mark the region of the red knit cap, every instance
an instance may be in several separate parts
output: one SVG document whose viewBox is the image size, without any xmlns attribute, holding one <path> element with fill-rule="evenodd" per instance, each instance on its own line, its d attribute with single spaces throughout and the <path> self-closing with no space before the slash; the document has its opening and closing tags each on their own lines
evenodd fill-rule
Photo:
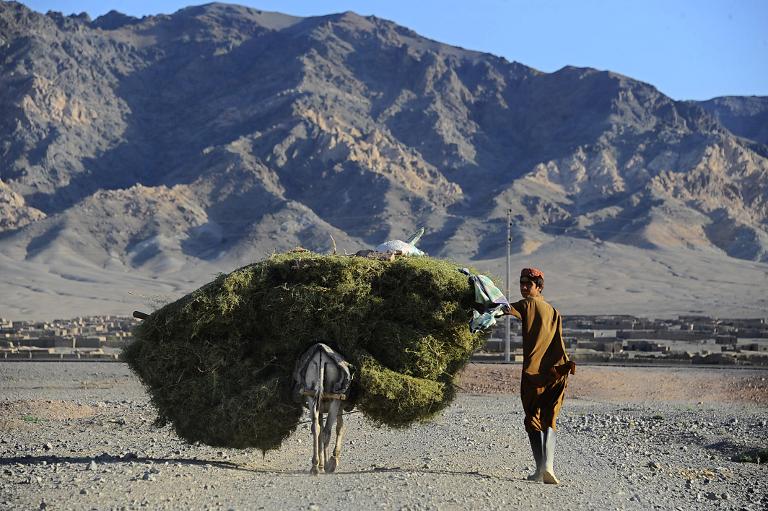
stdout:
<svg viewBox="0 0 768 511">
<path fill-rule="evenodd" d="M 524 268 L 521 272 L 521 277 L 534 278 L 541 277 L 539 278 L 544 279 L 544 275 L 542 271 L 536 268 Z"/>
</svg>

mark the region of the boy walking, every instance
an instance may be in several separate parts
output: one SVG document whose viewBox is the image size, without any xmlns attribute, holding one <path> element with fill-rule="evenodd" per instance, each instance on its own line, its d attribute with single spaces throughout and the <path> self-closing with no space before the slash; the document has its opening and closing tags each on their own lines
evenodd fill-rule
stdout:
<svg viewBox="0 0 768 511">
<path fill-rule="evenodd" d="M 568 373 L 575 374 L 575 365 L 567 356 L 562 336 L 562 320 L 558 311 L 543 299 L 542 293 L 544 285 L 544 273 L 536 268 L 523 268 L 520 278 L 520 292 L 523 299 L 509 305 L 507 313 L 522 321 L 523 363 L 521 383 L 521 397 L 525 415 L 525 428 L 528 434 L 537 469 L 527 479 L 552 484 L 560 484 L 553 470 L 554 457 L 556 420 L 563 403 Z"/>
</svg>

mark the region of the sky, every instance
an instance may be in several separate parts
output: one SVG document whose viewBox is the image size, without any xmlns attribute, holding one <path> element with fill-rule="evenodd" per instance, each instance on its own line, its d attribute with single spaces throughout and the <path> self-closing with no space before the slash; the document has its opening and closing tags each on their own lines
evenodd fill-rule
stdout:
<svg viewBox="0 0 768 511">
<path fill-rule="evenodd" d="M 768 96 L 768 0 L 407 0 L 239 0 L 232 3 L 299 16 L 321 15 L 347 11 L 389 19 L 431 39 L 468 49 L 491 53 L 550 73 L 567 65 L 614 71 L 651 84 L 675 100 L 704 100 L 727 95 L 749 95 Z M 39 12 L 58 11 L 67 14 L 87 12 L 93 19 L 113 9 L 134 16 L 172 13 L 186 6 L 207 3 L 202 1 L 154 0 L 22 0 L 23 4 Z"/>
</svg>

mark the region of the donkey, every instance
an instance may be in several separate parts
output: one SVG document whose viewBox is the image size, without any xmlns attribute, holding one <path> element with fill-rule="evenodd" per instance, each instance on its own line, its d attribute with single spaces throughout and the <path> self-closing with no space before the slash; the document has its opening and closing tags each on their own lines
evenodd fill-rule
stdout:
<svg viewBox="0 0 768 511">
<path fill-rule="evenodd" d="M 294 396 L 297 401 L 302 401 L 304 406 L 310 411 L 312 419 L 313 452 L 311 473 L 315 475 L 325 472 L 334 472 L 338 465 L 342 441 L 345 430 L 343 413 L 352 409 L 354 405 L 348 400 L 351 381 L 350 364 L 338 353 L 325 344 L 318 343 L 313 345 L 302 354 L 297 361 L 294 372 Z M 336 427 L 336 437 L 332 457 L 328 457 L 331 435 L 335 423 Z"/>
</svg>

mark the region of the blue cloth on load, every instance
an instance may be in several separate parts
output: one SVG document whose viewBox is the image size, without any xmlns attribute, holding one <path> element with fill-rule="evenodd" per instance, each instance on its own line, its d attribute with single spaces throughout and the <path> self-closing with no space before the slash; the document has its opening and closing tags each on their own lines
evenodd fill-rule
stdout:
<svg viewBox="0 0 768 511">
<path fill-rule="evenodd" d="M 489 277 L 481 274 L 474 275 L 466 268 L 459 269 L 459 271 L 469 276 L 469 282 L 474 287 L 475 293 L 475 301 L 480 304 L 485 308 L 491 307 L 495 307 L 499 305 L 508 305 L 508 301 L 504 295 L 493 282 Z"/>
<path fill-rule="evenodd" d="M 473 317 L 469 324 L 470 330 L 473 333 L 479 330 L 484 330 L 496 324 L 498 318 L 504 315 L 505 311 L 505 305 L 499 305 L 498 307 L 481 314 L 476 311 L 473 311 Z"/>
<path fill-rule="evenodd" d="M 467 268 L 463 268 L 458 270 L 467 275 L 470 285 L 474 286 L 475 296 L 475 300 L 482 308 L 484 312 L 473 311 L 473 317 L 469 323 L 470 332 L 474 333 L 479 330 L 484 330 L 496 324 L 497 318 L 503 316 L 509 306 L 509 302 L 504 295 L 492 281 L 491 279 L 484 275 L 474 275 Z"/>
</svg>

